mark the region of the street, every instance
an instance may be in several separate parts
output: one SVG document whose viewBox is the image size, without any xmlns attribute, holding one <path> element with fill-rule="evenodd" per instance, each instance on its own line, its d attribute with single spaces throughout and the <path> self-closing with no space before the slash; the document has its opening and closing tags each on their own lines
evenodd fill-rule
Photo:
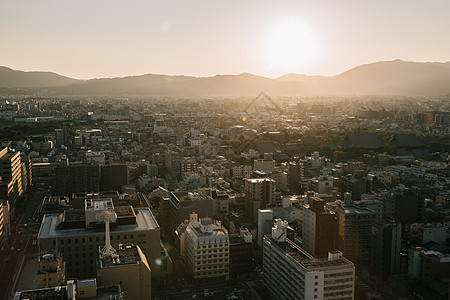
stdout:
<svg viewBox="0 0 450 300">
<path fill-rule="evenodd" d="M 40 204 L 43 198 L 44 192 L 31 188 L 28 195 L 19 200 L 15 213 L 12 219 L 10 240 L 1 255 L 0 278 L 3 278 L 0 282 L 0 299 L 7 300 L 13 284 L 13 279 L 15 279 L 20 267 L 20 262 L 26 254 L 35 253 L 36 249 L 33 247 L 32 242 L 39 229 L 39 210 Z"/>
</svg>

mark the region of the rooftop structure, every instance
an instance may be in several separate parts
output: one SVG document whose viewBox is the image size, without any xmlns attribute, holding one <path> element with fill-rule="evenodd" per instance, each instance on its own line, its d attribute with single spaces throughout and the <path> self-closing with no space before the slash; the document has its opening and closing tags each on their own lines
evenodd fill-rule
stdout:
<svg viewBox="0 0 450 300">
<path fill-rule="evenodd" d="M 264 277 L 264 282 L 272 297 L 286 299 L 353 299 L 354 295 L 354 285 L 355 271 L 353 263 L 344 257 L 340 251 L 328 252 L 328 258 L 315 258 L 305 250 L 300 247 L 285 237 L 285 233 L 287 225 L 279 219 L 277 219 L 272 231 L 272 236 L 264 235 L 263 261 Z"/>
</svg>

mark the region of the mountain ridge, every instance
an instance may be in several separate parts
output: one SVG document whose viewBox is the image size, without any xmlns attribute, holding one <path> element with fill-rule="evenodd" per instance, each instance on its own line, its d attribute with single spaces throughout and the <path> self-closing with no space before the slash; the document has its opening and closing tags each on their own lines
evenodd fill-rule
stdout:
<svg viewBox="0 0 450 300">
<path fill-rule="evenodd" d="M 273 96 L 310 96 L 343 95 L 418 95 L 428 96 L 450 95 L 450 62 L 411 62 L 397 59 L 392 61 L 381 61 L 357 66 L 334 76 L 309 75 L 290 73 L 273 79 L 245 72 L 237 75 L 230 74 L 201 77 L 182 75 L 169 75 L 148 73 L 142 75 L 82 80 L 74 79 L 51 72 L 27 72 L 13 70 L 7 67 L 0 67 L 0 88 L 34 89 L 38 92 L 43 92 L 66 95 L 106 95 L 123 96 L 127 95 L 182 96 L 249 96 L 256 95 L 262 90 Z"/>
</svg>

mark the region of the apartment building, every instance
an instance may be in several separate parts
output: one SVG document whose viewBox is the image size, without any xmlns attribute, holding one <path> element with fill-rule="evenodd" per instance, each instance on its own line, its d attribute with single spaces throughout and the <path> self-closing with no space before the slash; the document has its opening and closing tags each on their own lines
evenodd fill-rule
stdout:
<svg viewBox="0 0 450 300">
<path fill-rule="evenodd" d="M 290 240 L 286 238 L 287 222 L 277 219 L 272 231 L 272 235 L 268 235 L 264 236 L 264 240 L 263 257 L 264 283 L 273 299 L 284 299 L 288 300 L 307 299 L 354 299 L 354 291 L 355 269 L 354 264 L 344 257 L 340 251 L 329 252 L 327 258 L 319 259 L 315 258 L 306 251 Z"/>
</svg>

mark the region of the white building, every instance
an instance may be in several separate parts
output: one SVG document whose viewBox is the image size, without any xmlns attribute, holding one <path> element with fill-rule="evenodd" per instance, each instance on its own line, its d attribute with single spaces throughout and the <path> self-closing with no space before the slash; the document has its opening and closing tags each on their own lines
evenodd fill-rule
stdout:
<svg viewBox="0 0 450 300">
<path fill-rule="evenodd" d="M 272 231 L 272 236 L 268 235 L 264 236 L 263 260 L 264 282 L 270 293 L 274 299 L 285 299 L 289 300 L 306 299 L 354 299 L 354 291 L 355 269 L 353 263 L 343 257 L 341 252 L 337 251 L 328 253 L 328 258 L 322 259 L 316 259 L 302 248 L 286 238 L 287 223 L 277 219 Z"/>
<path fill-rule="evenodd" d="M 220 221 L 216 221 L 210 218 L 204 218 L 198 219 L 197 213 L 191 213 L 189 222 L 182 237 L 183 251 L 182 256 L 184 257 L 186 264 L 194 279 L 202 279 L 207 278 L 222 277 L 228 280 L 229 276 L 229 240 L 228 231 L 221 225 Z"/>
</svg>

